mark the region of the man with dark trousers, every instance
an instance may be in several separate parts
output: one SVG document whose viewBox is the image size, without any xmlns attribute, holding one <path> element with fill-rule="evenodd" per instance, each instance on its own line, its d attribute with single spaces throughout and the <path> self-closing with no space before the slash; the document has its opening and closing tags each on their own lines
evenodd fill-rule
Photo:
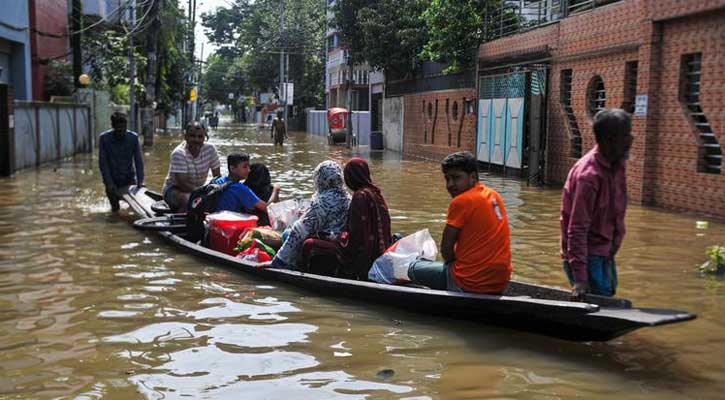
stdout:
<svg viewBox="0 0 725 400">
<path fill-rule="evenodd" d="M 127 130 L 127 115 L 121 112 L 115 112 L 111 117 L 112 129 L 101 133 L 99 140 L 99 165 L 106 193 L 114 213 L 120 209 L 119 201 L 123 195 L 127 193 L 130 185 L 144 186 L 144 165 L 141 147 L 137 133 Z"/>
</svg>

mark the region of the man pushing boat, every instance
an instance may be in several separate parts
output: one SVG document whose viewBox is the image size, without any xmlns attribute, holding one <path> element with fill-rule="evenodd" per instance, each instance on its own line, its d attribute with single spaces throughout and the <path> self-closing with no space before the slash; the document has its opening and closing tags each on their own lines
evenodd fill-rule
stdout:
<svg viewBox="0 0 725 400">
<path fill-rule="evenodd" d="M 561 255 L 564 261 L 564 270 L 573 287 L 572 298 L 578 300 L 586 293 L 608 296 L 612 296 L 616 293 L 617 283 L 617 270 L 614 258 L 621 245 L 625 232 L 624 218 L 627 204 L 625 165 L 633 139 L 631 132 L 631 116 L 622 109 L 605 109 L 597 113 L 594 118 L 593 127 L 597 145 L 577 162 L 569 172 L 563 191 L 560 219 L 561 225 Z"/>
</svg>

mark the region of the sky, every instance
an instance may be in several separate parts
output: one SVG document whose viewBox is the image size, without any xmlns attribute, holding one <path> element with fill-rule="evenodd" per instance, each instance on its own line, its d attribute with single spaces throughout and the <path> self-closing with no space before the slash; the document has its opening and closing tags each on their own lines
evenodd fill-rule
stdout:
<svg viewBox="0 0 725 400">
<path fill-rule="evenodd" d="M 205 61 L 212 52 L 216 50 L 216 46 L 209 43 L 208 39 L 204 33 L 204 30 L 201 24 L 201 14 L 210 12 L 214 10 L 218 7 L 229 7 L 233 2 L 233 0 L 196 0 L 196 20 L 197 22 L 195 30 L 195 55 L 197 59 L 202 57 L 202 43 L 203 45 L 203 58 Z M 179 0 L 184 10 L 187 10 L 187 16 L 188 14 L 188 0 Z"/>
</svg>

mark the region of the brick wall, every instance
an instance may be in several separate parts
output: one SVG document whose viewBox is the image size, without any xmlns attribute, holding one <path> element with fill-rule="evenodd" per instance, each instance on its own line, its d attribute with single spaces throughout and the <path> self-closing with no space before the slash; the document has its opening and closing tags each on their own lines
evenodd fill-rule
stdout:
<svg viewBox="0 0 725 400">
<path fill-rule="evenodd" d="M 406 95 L 404 101 L 404 113 L 403 152 L 405 156 L 427 159 L 435 161 L 439 161 L 447 155 L 457 151 L 469 151 L 475 154 L 476 120 L 476 114 L 467 112 L 465 99 L 475 99 L 475 89 L 461 89 L 459 90 L 447 90 Z M 458 109 L 458 116 L 454 119 L 454 102 Z"/>
<path fill-rule="evenodd" d="M 31 30 L 30 34 L 31 48 L 33 91 L 33 100 L 48 100 L 44 90 L 44 77 L 48 61 L 52 59 L 71 59 L 65 55 L 69 52 L 68 29 L 68 12 L 69 2 L 65 0 L 31 0 L 29 4 L 30 24 Z"/>
<path fill-rule="evenodd" d="M 725 149 L 725 10 L 664 22 L 662 28 L 661 82 L 659 89 L 661 97 L 656 122 L 657 141 L 653 144 L 656 157 L 654 176 L 653 204 L 675 209 L 689 209 L 725 216 L 725 174 L 711 174 L 697 172 L 698 151 L 696 130 L 686 115 L 679 99 L 680 65 L 682 54 L 702 52 L 702 59 L 700 100 L 702 108 L 722 148 Z"/>
<path fill-rule="evenodd" d="M 633 132 L 636 138 L 628 162 L 628 191 L 633 202 L 707 213 L 725 217 L 725 174 L 706 174 L 697 171 L 698 151 L 696 134 L 678 98 L 680 59 L 684 53 L 703 52 L 701 102 L 720 144 L 725 144 L 725 65 L 725 0 L 682 1 L 678 0 L 625 0 L 567 18 L 553 24 L 521 34 L 482 44 L 479 49 L 479 58 L 484 62 L 546 47 L 550 55 L 549 68 L 546 182 L 554 184 L 563 183 L 570 168 L 576 160 L 570 156 L 570 132 L 562 104 L 560 75 L 563 68 L 573 71 L 572 106 L 582 138 L 582 153 L 590 150 L 595 143 L 591 125 L 592 117 L 587 108 L 587 89 L 594 76 L 602 77 L 606 92 L 606 107 L 621 107 L 624 99 L 626 61 L 638 61 L 637 94 L 648 94 L 648 111 L 646 116 L 633 118 Z"/>
</svg>

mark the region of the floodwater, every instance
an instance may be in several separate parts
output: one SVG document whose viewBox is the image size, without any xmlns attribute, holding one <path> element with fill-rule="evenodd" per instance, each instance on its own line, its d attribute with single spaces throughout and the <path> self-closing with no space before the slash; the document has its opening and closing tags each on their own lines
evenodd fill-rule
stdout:
<svg viewBox="0 0 725 400">
<path fill-rule="evenodd" d="M 619 256 L 621 295 L 642 306 L 685 309 L 699 314 L 698 320 L 673 326 L 645 329 L 606 343 L 574 343 L 498 328 L 432 317 L 328 297 L 236 273 L 179 252 L 153 235 L 133 230 L 129 209 L 111 215 L 93 156 L 84 155 L 0 179 L 0 398 L 149 399 L 211 398 L 216 399 L 568 399 L 721 398 L 725 387 L 724 282 L 697 274 L 695 266 L 705 260 L 705 247 L 725 243 L 725 223 L 709 221 L 709 229 L 697 230 L 694 223 L 702 217 L 632 206 L 627 213 L 628 234 Z M 511 221 L 515 279 L 566 286 L 558 255 L 558 224 L 559 190 L 527 187 L 525 183 L 484 174 L 481 180 L 503 194 Z M 422 161 L 404 160 L 392 153 L 370 154 L 363 152 L 391 207 L 394 231 L 409 232 L 428 226 L 438 241 L 449 199 L 437 164 Z M 266 161 L 286 198 L 311 194 L 311 171 L 318 162 L 330 158 L 343 161 L 355 154 L 341 148 L 329 149 L 320 138 L 295 133 L 283 150 L 272 146 L 266 129 L 226 127 L 211 135 L 222 157 L 234 150 L 249 151 L 255 161 Z M 148 187 L 160 188 L 167 169 L 169 152 L 180 138 L 156 137 L 156 145 L 145 153 Z"/>
</svg>

